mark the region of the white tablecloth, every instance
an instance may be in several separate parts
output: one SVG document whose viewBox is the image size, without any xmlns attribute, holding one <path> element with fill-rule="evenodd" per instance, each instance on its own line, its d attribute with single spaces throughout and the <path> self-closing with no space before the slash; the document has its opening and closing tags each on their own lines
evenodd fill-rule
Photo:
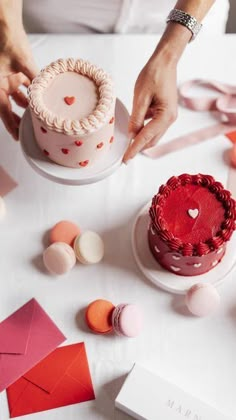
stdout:
<svg viewBox="0 0 236 420">
<path fill-rule="evenodd" d="M 199 172 L 212 174 L 223 182 L 227 182 L 228 168 L 223 159 L 223 152 L 229 148 L 229 142 L 223 136 L 152 161 L 143 156 L 139 156 L 127 166 L 123 166 L 110 177 L 96 184 L 80 187 L 67 187 L 50 182 L 36 174 L 24 159 L 19 144 L 14 143 L 1 125 L 0 130 L 1 148 L 0 163 L 19 183 L 18 187 L 6 196 L 7 216 L 0 226 L 0 272 L 1 276 L 0 313 L 1 320 L 32 297 L 36 298 L 67 336 L 67 343 L 85 341 L 96 395 L 96 401 L 80 404 L 23 417 L 28 420 L 100 419 L 127 418 L 122 414 L 114 411 L 114 400 L 127 373 L 136 360 L 226 413 L 236 419 L 235 389 L 236 379 L 236 309 L 235 274 L 230 276 L 221 290 L 222 303 L 218 313 L 208 319 L 197 319 L 187 315 L 182 299 L 159 290 L 141 275 L 135 263 L 132 253 L 130 235 L 134 216 L 141 206 L 151 198 L 161 183 L 166 181 L 171 175 L 186 172 L 195 173 Z M 111 73 L 115 81 L 117 94 L 130 109 L 135 78 L 152 51 L 157 41 L 156 36 L 39 36 L 31 36 L 35 56 L 40 68 L 58 57 L 80 56 L 100 65 Z M 45 243 L 45 234 L 52 225 L 63 218 L 78 222 L 82 229 L 94 229 L 104 237 L 106 250 L 105 260 L 97 266 L 77 266 L 70 274 L 55 278 L 44 272 L 41 258 Z M 200 38 L 189 45 L 179 67 L 179 79 L 183 80 L 195 77 L 208 77 L 234 83 L 236 79 L 236 62 L 233 54 L 236 44 L 236 36 L 227 35 L 213 40 Z M 116 304 L 123 302 L 133 302 L 142 306 L 145 316 L 145 330 L 137 339 L 124 339 L 112 336 L 98 336 L 88 332 L 83 319 L 83 310 L 89 302 L 98 298 L 105 298 Z M 209 114 L 195 113 L 181 109 L 178 120 L 171 128 L 162 141 L 215 122 Z M 5 420 L 9 417 L 6 396 L 3 392 L 0 397 L 0 419 Z"/>
</svg>

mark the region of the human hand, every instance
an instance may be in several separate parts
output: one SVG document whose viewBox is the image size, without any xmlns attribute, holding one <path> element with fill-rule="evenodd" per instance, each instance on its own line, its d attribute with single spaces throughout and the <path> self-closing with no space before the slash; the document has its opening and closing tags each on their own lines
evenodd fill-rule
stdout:
<svg viewBox="0 0 236 420">
<path fill-rule="evenodd" d="M 177 116 L 177 92 L 176 69 L 176 63 L 168 60 L 160 54 L 155 57 L 155 59 L 151 58 L 142 70 L 139 75 L 135 85 L 132 112 L 129 123 L 129 130 L 131 142 L 125 153 L 123 160 L 125 163 L 139 152 L 149 147 L 153 147 L 169 127 L 175 120 Z M 151 120 L 144 126 L 145 119 Z"/>
<path fill-rule="evenodd" d="M 0 117 L 9 133 L 10 133 L 16 141 L 19 135 L 20 116 L 13 112 L 10 97 L 14 100 L 16 104 L 24 108 L 26 108 L 28 104 L 27 98 L 19 87 L 23 85 L 28 87 L 32 79 L 34 78 L 38 71 L 34 61 L 28 40 L 23 28 L 13 34 L 2 27 L 0 31 L 1 46 L 0 51 Z"/>
</svg>

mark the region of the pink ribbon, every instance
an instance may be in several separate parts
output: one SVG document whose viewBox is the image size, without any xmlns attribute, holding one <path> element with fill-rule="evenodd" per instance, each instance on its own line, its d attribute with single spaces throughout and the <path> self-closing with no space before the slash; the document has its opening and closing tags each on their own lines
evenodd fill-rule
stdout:
<svg viewBox="0 0 236 420">
<path fill-rule="evenodd" d="M 157 158 L 173 151 L 179 150 L 192 145 L 216 136 L 216 135 L 236 130 L 236 86 L 231 85 L 215 81 L 200 79 L 195 79 L 183 83 L 179 88 L 179 102 L 189 109 L 197 111 L 217 111 L 220 118 L 220 122 L 214 125 L 198 130 L 194 131 L 183 136 L 178 137 L 163 145 L 158 144 L 154 147 L 143 151 L 143 154 L 153 159 Z M 189 96 L 188 91 L 195 86 L 201 86 L 216 91 L 217 94 L 215 98 L 207 96 L 199 97 L 193 96 Z"/>
</svg>

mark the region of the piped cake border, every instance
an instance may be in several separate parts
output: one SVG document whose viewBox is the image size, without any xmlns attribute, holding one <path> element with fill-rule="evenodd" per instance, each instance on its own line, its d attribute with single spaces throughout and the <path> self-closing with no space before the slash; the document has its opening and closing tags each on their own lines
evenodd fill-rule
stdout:
<svg viewBox="0 0 236 420">
<path fill-rule="evenodd" d="M 106 123 L 108 123 L 110 117 L 114 111 L 114 102 L 115 100 L 112 81 L 109 75 L 103 70 L 87 61 L 80 59 L 67 58 L 69 59 L 59 59 L 53 62 L 40 71 L 28 89 L 29 103 L 30 108 L 34 115 L 50 129 L 57 132 L 69 135 L 82 136 L 93 132 L 99 129 Z M 89 116 L 79 120 L 60 117 L 48 109 L 45 105 L 43 99 L 43 92 L 47 87 L 49 82 L 60 73 L 68 72 L 72 71 L 87 77 L 94 81 L 98 89 L 99 97 L 97 106 Z"/>
<path fill-rule="evenodd" d="M 179 252 L 182 256 L 201 256 L 206 255 L 213 251 L 215 251 L 222 247 L 224 243 L 228 241 L 236 227 L 235 225 L 236 217 L 236 201 L 231 197 L 231 193 L 227 190 L 225 190 L 222 184 L 209 175 L 198 174 L 196 175 L 183 174 L 179 176 L 172 176 L 167 182 L 160 187 L 158 193 L 153 198 L 149 213 L 154 229 L 159 237 L 167 244 L 171 251 Z M 186 243 L 182 242 L 179 238 L 175 237 L 168 229 L 164 218 L 163 217 L 163 206 L 170 193 L 181 185 L 185 185 L 187 184 L 195 184 L 209 189 L 209 191 L 215 195 L 218 201 L 222 203 L 225 210 L 225 219 L 222 223 L 220 229 L 215 236 L 196 244 Z"/>
</svg>

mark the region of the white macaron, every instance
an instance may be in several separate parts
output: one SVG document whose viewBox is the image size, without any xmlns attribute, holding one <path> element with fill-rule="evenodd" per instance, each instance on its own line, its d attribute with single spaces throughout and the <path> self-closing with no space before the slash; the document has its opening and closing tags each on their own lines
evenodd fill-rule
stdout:
<svg viewBox="0 0 236 420">
<path fill-rule="evenodd" d="M 188 291 L 185 298 L 186 304 L 189 310 L 192 314 L 201 317 L 208 316 L 216 311 L 220 303 L 220 296 L 218 292 L 214 286 L 210 284 L 198 283 L 191 287 Z"/>
<path fill-rule="evenodd" d="M 66 243 L 60 242 L 55 242 L 46 249 L 43 254 L 43 259 L 45 266 L 50 273 L 59 275 L 67 272 L 71 270 L 76 263 L 76 259 L 75 254 L 73 248 Z"/>
<path fill-rule="evenodd" d="M 6 213 L 6 209 L 5 202 L 1 196 L 0 197 L 0 219 L 1 221 L 4 217 Z"/>
<path fill-rule="evenodd" d="M 104 243 L 102 239 L 96 232 L 90 231 L 85 231 L 85 232 L 77 236 L 74 242 L 74 249 L 77 259 L 83 264 L 94 264 L 99 262 L 103 259 L 104 255 Z"/>
</svg>

